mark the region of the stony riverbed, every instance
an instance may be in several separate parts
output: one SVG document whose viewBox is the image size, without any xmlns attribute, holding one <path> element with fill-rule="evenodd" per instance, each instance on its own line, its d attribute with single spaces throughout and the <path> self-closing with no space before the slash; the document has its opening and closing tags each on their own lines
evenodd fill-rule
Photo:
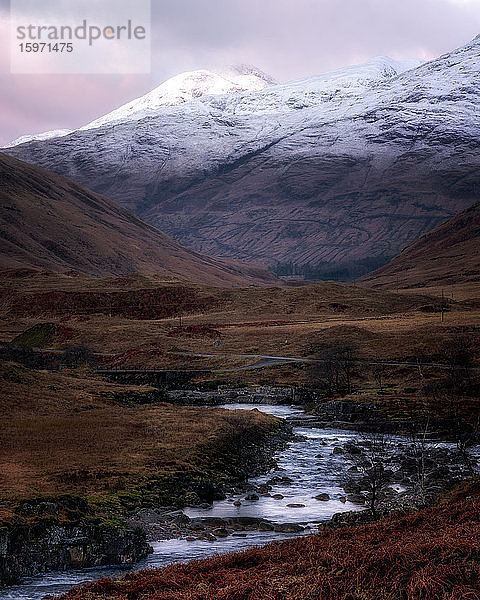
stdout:
<svg viewBox="0 0 480 600">
<path fill-rule="evenodd" d="M 267 474 L 251 479 L 243 486 L 225 490 L 225 498 L 212 504 L 188 507 L 181 511 L 166 507 L 162 510 L 138 509 L 129 515 L 130 525 L 144 528 L 154 550 L 150 556 L 133 566 L 112 567 L 75 571 L 56 572 L 24 580 L 22 584 L 0 591 L 0 598 L 7 600 L 38 600 L 47 595 L 59 594 L 78 584 L 121 572 L 161 566 L 174 562 L 205 557 L 316 531 L 333 517 L 336 523 L 349 522 L 367 508 L 371 491 L 364 462 L 371 453 L 371 441 L 362 433 L 338 429 L 321 429 L 302 422 L 303 412 L 299 407 L 280 405 L 238 404 L 230 403 L 225 407 L 234 410 L 258 409 L 295 422 L 295 439 L 277 455 L 277 467 Z M 393 507 L 412 507 L 418 494 L 418 465 L 409 439 L 401 436 L 390 436 L 382 441 L 383 462 L 386 473 L 381 486 L 380 510 L 388 510 Z M 428 487 L 440 490 L 449 486 L 452 481 L 465 476 L 465 469 L 455 457 L 451 444 L 432 441 L 428 469 Z"/>
</svg>

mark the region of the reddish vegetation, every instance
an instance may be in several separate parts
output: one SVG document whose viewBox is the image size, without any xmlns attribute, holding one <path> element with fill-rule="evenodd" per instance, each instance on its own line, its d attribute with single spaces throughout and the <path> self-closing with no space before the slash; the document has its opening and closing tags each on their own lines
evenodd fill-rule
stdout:
<svg viewBox="0 0 480 600">
<path fill-rule="evenodd" d="M 120 580 L 103 580 L 67 594 L 63 598 L 72 600 L 250 600 L 480 600 L 480 486 L 477 482 L 440 506 L 406 516 L 393 518 L 362 527 L 326 530 L 320 534 L 221 557 L 132 574 Z"/>
<path fill-rule="evenodd" d="M 67 326 L 61 325 L 57 325 L 55 333 L 56 338 L 61 342 L 69 341 L 74 338 L 77 333 L 75 329 Z"/>
<path fill-rule="evenodd" d="M 39 314 L 60 315 L 91 314 L 100 313 L 128 318 L 143 319 L 159 319 L 186 313 L 202 311 L 213 307 L 219 301 L 209 296 L 202 296 L 195 289 L 177 285 L 151 289 L 140 289 L 129 291 L 121 291 L 103 292 L 99 291 L 75 292 L 57 290 L 40 293 L 23 294 L 13 290 L 6 290 L 0 291 L 0 301 L 7 305 L 9 315 L 22 317 L 35 316 Z"/>
<path fill-rule="evenodd" d="M 153 358 L 157 359 L 164 358 L 165 354 L 164 350 L 156 344 L 145 344 L 143 345 L 131 348 L 125 352 L 104 359 L 104 366 L 111 368 L 121 368 L 132 367 L 132 365 L 148 364 L 148 361 Z"/>
<path fill-rule="evenodd" d="M 167 335 L 169 337 L 212 337 L 210 338 L 220 337 L 220 333 L 211 327 L 207 326 L 187 326 L 185 327 L 177 327 L 169 331 Z"/>
</svg>

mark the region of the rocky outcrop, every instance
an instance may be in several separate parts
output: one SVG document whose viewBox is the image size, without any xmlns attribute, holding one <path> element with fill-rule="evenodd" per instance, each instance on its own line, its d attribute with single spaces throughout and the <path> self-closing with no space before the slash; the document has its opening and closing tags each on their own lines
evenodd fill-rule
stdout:
<svg viewBox="0 0 480 600">
<path fill-rule="evenodd" d="M 314 410 L 314 414 L 301 415 L 288 419 L 289 425 L 307 427 L 336 428 L 359 431 L 378 431 L 387 433 L 409 433 L 411 429 L 411 420 L 399 418 L 392 419 L 388 412 L 388 404 L 380 402 L 375 403 L 369 402 L 359 402 L 347 400 L 331 400 L 317 403 Z"/>
<path fill-rule="evenodd" d="M 153 550 L 147 542 L 144 532 L 139 529 L 112 527 L 88 517 L 70 521 L 65 520 L 65 510 L 85 510 L 87 506 L 83 500 L 72 497 L 59 500 L 35 500 L 22 503 L 14 521 L 0 528 L 0 586 L 13 584 L 21 578 L 52 570 L 80 568 L 112 564 L 133 563 L 147 556 Z"/>
<path fill-rule="evenodd" d="M 223 438 L 199 446 L 198 467 L 188 472 L 180 471 L 141 481 L 127 490 L 120 490 L 117 497 L 112 490 L 110 500 L 109 519 L 83 498 L 74 496 L 44 497 L 19 502 L 14 508 L 14 517 L 0 524 L 0 586 L 15 584 L 19 578 L 53 570 L 80 568 L 110 564 L 134 563 L 148 555 L 153 550 L 146 541 L 148 532 L 155 532 L 155 540 L 164 537 L 175 537 L 179 532 L 189 530 L 186 526 L 190 520 L 178 508 L 187 504 L 201 504 L 224 498 L 229 486 L 245 482 L 248 477 L 267 471 L 275 465 L 274 453 L 288 443 L 292 436 L 291 427 L 278 421 L 269 429 L 248 428 L 244 431 L 232 432 Z M 164 509 L 167 504 L 174 505 Z"/>
<path fill-rule="evenodd" d="M 292 523 L 279 523 L 264 518 L 243 516 L 233 517 L 207 517 L 190 519 L 182 510 L 173 510 L 168 509 L 137 509 L 130 514 L 127 519 L 129 524 L 142 528 L 146 533 L 148 539 L 153 540 L 176 538 L 180 537 L 190 540 L 199 539 L 212 541 L 218 538 L 239 535 L 243 532 L 256 531 L 273 531 L 281 533 L 298 533 L 307 530 L 306 524 Z"/>
<path fill-rule="evenodd" d="M 226 386 L 219 386 L 217 390 L 213 391 L 209 391 L 182 389 L 177 389 L 167 391 L 165 400 L 176 404 L 197 405 L 214 405 L 234 403 L 259 404 L 267 405 L 288 404 L 295 404 L 297 400 L 294 389 L 290 387 L 257 386 L 253 387 L 237 388 L 233 388 Z"/>
</svg>

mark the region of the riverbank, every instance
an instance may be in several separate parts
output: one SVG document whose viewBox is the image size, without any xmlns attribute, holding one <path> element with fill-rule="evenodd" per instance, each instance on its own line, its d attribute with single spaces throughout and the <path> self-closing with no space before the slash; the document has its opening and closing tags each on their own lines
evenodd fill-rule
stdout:
<svg viewBox="0 0 480 600">
<path fill-rule="evenodd" d="M 162 403 L 127 405 L 116 402 L 117 393 L 144 394 L 146 390 L 106 383 L 80 372 L 49 373 L 40 371 L 34 372 L 14 364 L 3 364 L 0 373 L 3 385 L 2 408 L 9 418 L 2 421 L 2 445 L 0 452 L 2 495 L 0 506 L 0 583 L 11 584 L 19 578 L 52 569 L 75 568 L 136 561 L 150 552 L 144 531 L 129 522 L 127 515 L 136 509 L 175 508 L 206 503 L 223 496 L 225 487 L 241 483 L 250 475 L 270 469 L 276 448 L 286 443 L 290 433 L 279 420 L 256 411 L 238 413 L 214 408 L 177 407 Z"/>
<path fill-rule="evenodd" d="M 180 391 L 171 398 L 143 387 L 123 386 L 90 378 L 85 372 L 35 373 L 17 365 L 3 365 L 2 375 L 12 420 L 2 425 L 5 443 L 0 453 L 5 465 L 14 458 L 18 465 L 8 480 L 9 468 L 2 469 L 7 494 L 0 508 L 3 528 L 0 551 L 0 571 L 3 584 L 44 571 L 136 562 L 150 553 L 149 543 L 180 538 L 192 543 L 244 537 L 265 533 L 267 542 L 279 536 L 309 533 L 337 513 L 330 525 L 342 526 L 376 518 L 398 508 L 411 510 L 467 476 L 465 468 L 448 450 L 437 448 L 410 457 L 405 440 L 385 440 L 384 454 L 372 456 L 370 439 L 361 439 L 361 434 L 332 429 L 331 412 L 324 417 L 328 429 L 318 429 L 318 415 L 305 415 L 301 408 L 288 406 L 295 396 L 289 388 L 224 388 L 215 392 L 193 392 L 199 403 L 226 401 L 229 408 L 246 408 L 242 411 L 182 405 L 191 400 L 192 392 Z M 291 440 L 291 430 L 255 407 L 288 419 L 300 435 L 301 448 L 294 444 L 287 453 L 290 459 L 274 474 L 259 480 L 254 477 L 274 466 L 274 454 Z M 361 430 L 365 414 L 342 408 L 342 415 L 352 416 L 352 425 Z M 368 472 L 374 461 L 382 462 L 382 479 L 373 482 Z M 377 487 L 376 514 L 368 515 L 373 484 Z M 424 465 L 423 496 L 418 495 L 420 463 Z M 19 493 L 23 485 L 37 494 L 28 500 Z M 166 404 L 155 400 L 167 398 L 176 403 Z M 334 400 L 335 410 L 344 405 Z M 263 397 L 269 404 L 258 404 Z"/>
<path fill-rule="evenodd" d="M 386 434 L 399 434 L 412 438 L 439 439 L 456 443 L 461 435 L 471 443 L 480 444 L 480 434 L 477 423 L 477 416 L 480 409 L 480 398 L 430 398 L 414 393 L 399 395 L 391 393 L 381 393 L 370 391 L 360 391 L 346 395 L 335 394 L 327 395 L 315 388 L 262 385 L 245 386 L 212 385 L 210 386 L 193 386 L 189 388 L 164 390 L 164 400 L 175 405 L 214 406 L 239 404 L 258 405 L 281 405 L 302 407 L 305 412 L 289 416 L 288 421 L 292 427 L 327 429 L 340 429 L 361 432 L 376 432 Z"/>
<path fill-rule="evenodd" d="M 379 519 L 388 512 L 410 512 L 467 476 L 451 444 L 430 442 L 424 452 L 412 455 L 411 441 L 403 436 L 387 436 L 382 453 L 376 455 L 385 468 L 375 483 L 378 489 L 374 515 L 369 509 L 372 482 L 362 464 L 371 457 L 370 444 L 376 438 L 351 431 L 310 428 L 295 428 L 296 437 L 276 455 L 278 463 L 273 472 L 250 479 L 248 483 L 224 488 L 227 496 L 210 504 L 188 506 L 181 511 L 172 507 L 147 507 L 132 510 L 127 516 L 130 527 L 142 527 L 155 551 L 138 564 L 125 567 L 129 572 L 147 568 L 160 568 L 171 563 L 209 557 L 231 551 L 237 552 L 253 546 L 313 533 L 328 527 L 335 528 L 361 524 Z M 18 586 L 4 590 L 7 600 L 41 600 L 47 594 L 58 595 L 77 585 L 107 577 L 118 579 L 118 571 L 111 566 L 87 571 L 65 571 L 37 577 Z M 254 407 L 283 418 L 297 418 L 303 414 L 301 408 L 281 405 L 233 404 L 228 407 L 235 412 L 241 409 L 250 411 Z M 423 462 L 426 468 L 425 477 L 421 477 L 418 467 Z"/>
<path fill-rule="evenodd" d="M 194 506 L 209 506 L 211 501 L 224 497 L 234 484 L 241 488 L 248 474 L 258 474 L 273 467 L 273 453 L 290 438 L 289 427 L 273 427 L 268 431 L 254 426 L 228 434 L 205 444 L 201 449 L 202 457 L 197 466 L 185 471 L 179 470 L 139 481 L 131 480 L 128 487 L 117 490 L 110 490 L 87 497 L 64 495 L 6 502 L 12 515 L 0 522 L 0 586 L 12 585 L 21 579 L 54 570 L 77 569 L 107 565 L 136 563 L 153 551 L 148 540 L 170 538 L 186 534 L 185 521 L 191 534 L 208 539 L 218 532 L 209 533 L 207 527 L 192 523 L 180 509 L 187 503 Z M 247 524 L 258 530 L 258 523 L 248 523 L 240 519 L 237 527 L 243 530 Z M 229 468 L 224 467 L 224 460 L 230 460 Z"/>
<path fill-rule="evenodd" d="M 406 515 L 393 516 L 373 524 L 357 527 L 347 527 L 336 530 L 326 529 L 318 534 L 186 565 L 176 564 L 165 569 L 135 573 L 116 580 L 104 580 L 70 592 L 62 597 L 66 600 L 122 600 L 129 598 L 140 600 L 223 600 L 228 599 L 311 600 L 322 598 L 341 600 L 363 599 L 454 600 L 476 599 L 480 597 L 480 485 L 476 482 L 463 486 L 436 506 Z"/>
</svg>

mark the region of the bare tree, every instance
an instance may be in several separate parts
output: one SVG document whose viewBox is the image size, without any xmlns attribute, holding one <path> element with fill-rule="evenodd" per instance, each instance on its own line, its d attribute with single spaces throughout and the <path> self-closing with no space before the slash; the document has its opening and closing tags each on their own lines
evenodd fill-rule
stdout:
<svg viewBox="0 0 480 600">
<path fill-rule="evenodd" d="M 382 395 L 384 392 L 384 382 L 386 369 L 385 365 L 384 365 L 380 363 L 377 363 L 373 365 L 373 373 L 379 390 Z"/>
<path fill-rule="evenodd" d="M 452 337 L 444 342 L 440 349 L 440 353 L 450 368 L 450 373 L 451 383 L 457 388 L 463 387 L 471 381 L 471 375 L 473 364 L 473 358 L 474 350 L 472 340 L 466 335 L 459 334 Z"/>
<path fill-rule="evenodd" d="M 471 451 L 472 447 L 478 442 L 480 427 L 479 400 L 472 376 L 472 368 L 474 360 L 474 349 L 471 340 L 465 335 L 457 335 L 446 341 L 439 350 L 449 367 L 449 374 L 447 378 L 432 385 L 428 389 L 433 407 L 440 411 L 442 419 L 455 441 L 460 456 L 465 466 L 471 475 L 475 474 L 476 461 Z"/>
<path fill-rule="evenodd" d="M 369 493 L 369 507 L 372 515 L 376 516 L 378 502 L 382 492 L 389 482 L 385 467 L 385 463 L 388 446 L 388 437 L 384 432 L 376 430 L 360 434 L 360 438 L 365 449 L 361 460 L 357 466 L 362 474 Z"/>
<path fill-rule="evenodd" d="M 312 383 L 322 388 L 330 395 L 333 393 L 351 393 L 352 389 L 352 378 L 358 359 L 356 346 L 349 343 L 340 343 L 315 350 L 315 362 L 309 366 L 309 377 Z"/>
<path fill-rule="evenodd" d="M 439 446 L 430 440 L 431 418 L 427 407 L 423 407 L 422 410 L 411 415 L 410 422 L 409 447 L 408 449 L 415 464 L 415 475 L 419 497 L 422 505 L 426 504 L 428 497 L 428 482 L 431 476 L 434 472 L 431 459 L 432 452 Z"/>
</svg>

